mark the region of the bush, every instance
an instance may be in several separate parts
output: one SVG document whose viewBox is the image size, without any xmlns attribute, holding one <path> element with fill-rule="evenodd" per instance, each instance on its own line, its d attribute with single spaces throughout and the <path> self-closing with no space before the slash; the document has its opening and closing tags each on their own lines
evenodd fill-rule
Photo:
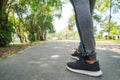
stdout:
<svg viewBox="0 0 120 80">
<path fill-rule="evenodd" d="M 6 24 L 4 24 L 4 28 L 0 30 L 0 47 L 2 47 L 8 45 L 12 40 L 12 34 L 14 31 L 13 26 L 12 28 L 12 24 L 8 23 Z"/>
</svg>

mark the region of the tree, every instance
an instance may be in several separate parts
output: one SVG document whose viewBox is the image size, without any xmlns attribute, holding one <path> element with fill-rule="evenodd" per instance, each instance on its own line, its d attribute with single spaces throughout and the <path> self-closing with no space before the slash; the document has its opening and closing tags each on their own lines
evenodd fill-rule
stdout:
<svg viewBox="0 0 120 80">
<path fill-rule="evenodd" d="M 32 26 L 32 33 L 30 31 L 30 35 L 31 34 L 36 34 L 37 38 L 37 40 L 45 40 L 46 39 L 46 35 L 47 31 L 49 32 L 54 31 L 53 24 L 52 25 L 53 17 L 57 14 L 53 14 L 55 10 L 56 12 L 57 9 L 61 9 L 61 6 L 62 4 L 60 0 L 50 0 L 44 1 L 46 0 L 41 1 L 37 0 L 39 1 L 35 0 L 32 0 L 30 4 L 31 10 L 32 15 L 33 13 L 32 17 L 33 17 L 30 23 L 32 23 L 31 28 Z M 33 30 L 37 31 L 38 32 L 34 32 Z"/>
<path fill-rule="evenodd" d="M 1 0 L 0 3 L 0 46 L 5 46 L 9 44 L 12 40 L 12 34 L 14 31 L 12 27 L 12 25 L 10 21 L 8 20 L 9 8 L 7 10 L 7 6 L 8 8 L 9 6 L 12 1 L 13 0 Z"/>
<path fill-rule="evenodd" d="M 0 3 L 0 43 L 1 41 L 0 46 L 2 45 L 4 46 L 12 41 L 12 33 L 14 28 L 15 30 L 15 31 L 19 38 L 22 44 L 24 41 L 24 33 L 28 33 L 29 35 L 29 39 L 30 41 L 41 40 L 45 40 L 46 38 L 46 34 L 49 32 L 55 32 L 54 28 L 53 27 L 52 20 L 53 22 L 53 17 L 60 14 L 61 13 L 54 13 L 56 10 L 61 10 L 62 3 L 61 0 L 1 0 Z M 57 11 L 59 12 L 61 11 Z"/>
<path fill-rule="evenodd" d="M 105 13 L 109 12 L 109 14 L 107 18 L 106 16 L 107 19 L 105 20 L 108 20 L 106 28 L 107 26 L 108 30 L 107 28 L 108 35 L 108 39 L 110 39 L 112 26 L 111 23 L 112 15 L 113 11 L 116 11 L 117 12 L 120 6 L 119 2 L 120 4 L 120 1 L 118 0 L 103 0 L 105 1 L 101 2 L 101 4 L 99 8 L 99 11 L 102 12 L 107 12 Z"/>
</svg>

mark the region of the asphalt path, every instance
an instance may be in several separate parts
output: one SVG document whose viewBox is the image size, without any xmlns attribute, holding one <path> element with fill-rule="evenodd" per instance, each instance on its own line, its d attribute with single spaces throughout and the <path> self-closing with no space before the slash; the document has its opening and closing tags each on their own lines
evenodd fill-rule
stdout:
<svg viewBox="0 0 120 80">
<path fill-rule="evenodd" d="M 100 62 L 100 65 L 103 72 L 103 76 L 99 77 L 92 77 L 84 75 L 71 72 L 66 69 L 66 63 L 72 61 L 76 61 L 70 58 L 70 54 L 72 54 L 77 46 L 79 45 L 79 42 L 77 41 L 49 41 L 47 42 L 46 42 L 32 46 L 22 51 L 18 52 L 18 54 L 10 56 L 7 58 L 0 61 L 0 80 L 120 80 L 120 43 L 103 43 L 101 42 L 97 43 L 96 50 L 97 54 L 98 52 L 97 58 Z"/>
</svg>

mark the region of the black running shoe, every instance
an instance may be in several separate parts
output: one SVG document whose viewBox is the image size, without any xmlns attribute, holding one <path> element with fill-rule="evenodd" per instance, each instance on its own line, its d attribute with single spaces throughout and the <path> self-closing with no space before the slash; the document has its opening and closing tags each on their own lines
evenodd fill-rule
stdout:
<svg viewBox="0 0 120 80">
<path fill-rule="evenodd" d="M 72 55 L 71 53 L 71 58 L 78 60 L 80 59 L 78 58 L 80 58 L 82 54 L 81 55 L 81 50 L 80 52 L 77 48 L 76 50 Z"/>
<path fill-rule="evenodd" d="M 91 76 L 97 76 L 95 77 L 100 76 L 102 75 L 102 71 L 101 71 L 99 66 L 99 62 L 97 60 L 95 63 L 91 64 L 88 63 L 83 59 L 73 62 L 71 62 L 67 63 L 67 64 L 66 68 L 71 71 L 74 72 L 83 74 Z"/>
</svg>

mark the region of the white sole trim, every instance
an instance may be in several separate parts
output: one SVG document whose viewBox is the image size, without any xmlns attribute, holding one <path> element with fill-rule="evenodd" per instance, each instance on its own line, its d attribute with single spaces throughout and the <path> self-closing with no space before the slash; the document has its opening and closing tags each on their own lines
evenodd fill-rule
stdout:
<svg viewBox="0 0 120 80">
<path fill-rule="evenodd" d="M 80 59 L 77 57 L 71 56 L 71 58 L 78 60 Z"/>
<path fill-rule="evenodd" d="M 102 75 L 103 74 L 101 70 L 99 71 L 89 71 L 81 70 L 77 70 L 70 68 L 67 66 L 66 67 L 67 69 L 73 72 L 74 72 L 87 75 L 97 77 Z"/>
</svg>

